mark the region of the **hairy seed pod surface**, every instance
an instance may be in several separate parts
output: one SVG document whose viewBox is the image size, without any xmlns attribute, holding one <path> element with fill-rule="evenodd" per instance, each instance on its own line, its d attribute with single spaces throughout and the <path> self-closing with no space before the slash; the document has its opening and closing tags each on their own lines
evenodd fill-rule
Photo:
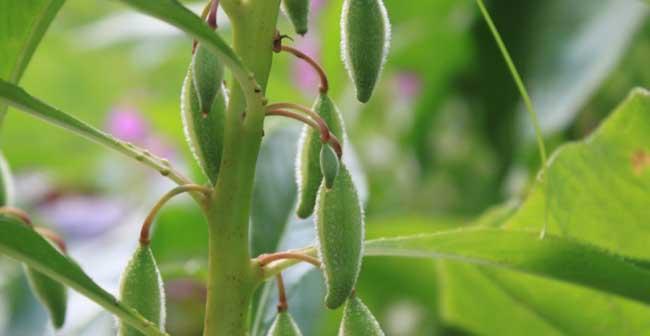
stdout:
<svg viewBox="0 0 650 336">
<path fill-rule="evenodd" d="M 325 186 L 329 189 L 331 189 L 334 183 L 334 181 L 338 173 L 339 167 L 340 166 L 339 159 L 333 149 L 328 145 L 323 145 L 321 149 L 320 158 L 320 162 L 321 170 L 324 180 Z"/>
<path fill-rule="evenodd" d="M 345 306 L 342 320 L 340 326 L 338 336 L 383 336 L 385 335 L 376 319 L 362 301 L 355 295 L 349 298 Z"/>
<path fill-rule="evenodd" d="M 67 290 L 65 286 L 46 275 L 29 267 L 25 266 L 24 269 L 30 286 L 35 295 L 47 310 L 51 319 L 53 325 L 55 329 L 59 329 L 64 325 L 65 321 L 67 306 Z M 60 253 L 61 251 L 57 245 L 50 242 Z"/>
<path fill-rule="evenodd" d="M 267 336 L 303 336 L 299 329 L 292 317 L 286 312 L 279 312 L 274 321 L 267 334 Z"/>
<path fill-rule="evenodd" d="M 309 217 L 313 212 L 319 187 L 323 178 L 320 165 L 320 155 L 322 144 L 319 132 L 311 127 L 305 125 L 298 146 L 298 152 L 296 164 L 296 175 L 298 187 L 298 200 L 297 213 L 298 217 L 303 218 Z M 312 109 L 319 114 L 328 125 L 332 134 L 336 136 L 343 146 L 344 134 L 343 122 L 340 113 L 332 100 L 325 94 L 321 94 L 317 99 Z"/>
<path fill-rule="evenodd" d="M 318 250 L 322 264 L 327 287 L 327 293 L 325 299 L 326 306 L 331 309 L 335 309 L 342 305 L 351 294 L 356 283 L 361 267 L 364 232 L 364 217 L 358 195 L 350 174 L 345 165 L 341 163 L 338 175 L 331 189 L 326 188 L 324 182 L 320 187 L 317 200 L 315 221 L 318 234 Z"/>
<path fill-rule="evenodd" d="M 12 181 L 12 177 L 10 172 L 9 167 L 4 157 L 0 151 L 0 207 L 10 205 L 12 204 L 13 186 Z"/>
<path fill-rule="evenodd" d="M 289 18 L 292 23 L 297 34 L 302 35 L 306 34 L 308 30 L 309 4 L 310 0 L 283 0 L 282 4 L 282 8 Z"/>
<path fill-rule="evenodd" d="M 383 0 L 344 0 L 341 21 L 342 44 L 341 45 L 342 57 L 347 70 L 356 87 L 358 100 L 365 103 L 369 101 L 386 59 L 390 43 L 390 24 Z"/>
<path fill-rule="evenodd" d="M 159 326 L 160 330 L 164 332 L 165 316 L 165 302 L 162 278 L 150 247 L 148 246 L 139 246 L 132 257 L 122 275 L 120 286 L 120 300 L 126 305 L 136 310 L 147 319 Z M 119 336 L 144 336 L 141 332 L 121 321 L 120 321 L 118 333 Z"/>
<path fill-rule="evenodd" d="M 224 67 L 216 55 L 206 48 L 199 44 L 192 59 L 192 70 L 194 86 L 198 97 L 199 107 L 203 114 L 209 113 L 213 102 L 218 94 L 221 93 L 221 88 L 224 77 Z"/>
<path fill-rule="evenodd" d="M 225 90 L 220 82 L 217 88 L 217 93 L 208 112 L 202 111 L 199 101 L 199 96 L 195 87 L 193 72 L 190 68 L 184 82 L 181 97 L 181 113 L 186 139 L 195 158 L 212 184 L 216 184 L 222 153 L 224 133 L 225 113 L 227 103 Z"/>
</svg>

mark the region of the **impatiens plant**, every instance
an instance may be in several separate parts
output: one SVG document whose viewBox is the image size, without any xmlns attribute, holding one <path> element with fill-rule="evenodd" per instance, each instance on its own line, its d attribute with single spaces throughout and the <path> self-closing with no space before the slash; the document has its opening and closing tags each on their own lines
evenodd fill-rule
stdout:
<svg viewBox="0 0 650 336">
<path fill-rule="evenodd" d="M 156 203 L 142 224 L 137 248 L 122 275 L 117 297 L 97 285 L 66 252 L 65 242 L 55 233 L 37 226 L 23 210 L 14 207 L 12 177 L 4 158 L 0 156 L 0 252 L 23 263 L 32 289 L 49 312 L 55 328 L 64 325 L 68 287 L 86 296 L 119 319 L 118 335 L 165 335 L 166 310 L 163 280 L 152 248 L 154 224 L 160 210 L 175 196 L 188 193 L 200 208 L 208 226 L 207 293 L 203 334 L 213 336 L 250 335 L 252 322 L 261 319 L 256 292 L 266 282 L 276 281 L 278 294 L 277 314 L 269 329 L 255 332 L 270 335 L 302 335 L 291 314 L 282 273 L 300 262 L 321 269 L 326 290 L 322 305 L 342 312 L 338 336 L 384 335 L 382 328 L 356 289 L 364 256 L 386 256 L 442 259 L 440 268 L 447 285 L 443 300 L 448 318 L 461 324 L 464 319 L 455 307 L 464 307 L 464 288 L 454 287 L 454 280 L 490 270 L 489 279 L 512 276 L 498 273 L 506 269 L 587 288 L 643 305 L 650 305 L 650 270 L 644 243 L 609 240 L 604 231 L 581 237 L 582 217 L 604 227 L 604 220 L 586 214 L 585 205 L 599 211 L 599 193 L 620 191 L 621 212 L 632 211 L 631 219 L 645 224 L 650 186 L 650 130 L 650 93 L 636 89 L 588 141 L 563 147 L 548 161 L 532 102 L 500 35 L 481 0 L 476 1 L 497 43 L 535 125 L 542 167 L 529 199 L 517 210 L 503 207 L 487 214 L 470 227 L 431 233 L 365 240 L 364 208 L 349 161 L 349 141 L 341 111 L 329 93 L 330 87 L 347 84 L 330 82 L 324 67 L 304 52 L 290 45 L 291 35 L 276 28 L 278 14 L 284 10 L 298 35 L 308 34 L 309 0 L 210 0 L 200 17 L 175 0 L 121 0 L 125 5 L 170 24 L 187 33 L 193 40 L 185 78 L 179 85 L 179 122 L 195 160 L 209 183 L 199 184 L 186 177 L 168 160 L 108 134 L 36 98 L 17 84 L 36 45 L 63 1 L 43 1 L 41 21 L 37 23 L 21 57 L 8 65 L 9 73 L 0 73 L 0 121 L 7 105 L 107 147 L 148 166 L 178 185 Z M 313 219 L 317 242 L 303 248 L 265 253 L 252 252 L 250 243 L 263 218 L 255 218 L 254 199 L 257 166 L 261 146 L 265 140 L 264 123 L 270 117 L 288 118 L 303 125 L 295 163 L 298 200 L 296 217 Z M 340 12 L 341 64 L 347 71 L 360 103 L 371 101 L 390 51 L 391 29 L 388 12 L 382 0 L 344 0 Z M 277 102 L 265 93 L 274 57 L 295 57 L 309 65 L 321 82 L 312 108 L 291 102 Z M 222 38 L 217 17 L 218 11 L 225 11 L 232 28 L 232 45 Z M 0 0 L 0 10 L 32 11 L 28 3 Z M 598 167 L 604 176 L 595 176 L 585 167 L 598 166 L 598 152 L 608 156 L 611 167 Z M 521 284 L 521 279 L 510 278 L 513 288 Z M 582 188 L 589 188 L 594 195 L 580 194 Z M 478 286 L 487 281 L 479 276 L 474 279 Z M 609 213 L 609 219 L 626 218 Z"/>
</svg>

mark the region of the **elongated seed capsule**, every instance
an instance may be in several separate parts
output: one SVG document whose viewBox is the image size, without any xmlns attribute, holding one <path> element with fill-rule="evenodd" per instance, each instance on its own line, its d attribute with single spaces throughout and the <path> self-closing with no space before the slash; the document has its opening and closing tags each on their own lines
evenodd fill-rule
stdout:
<svg viewBox="0 0 650 336">
<path fill-rule="evenodd" d="M 7 162 L 1 152 L 0 154 L 0 207 L 10 205 L 12 204 L 13 187 L 11 174 Z"/>
<path fill-rule="evenodd" d="M 221 88 L 224 77 L 224 67 L 216 55 L 206 48 L 199 44 L 192 58 L 192 70 L 194 86 L 197 94 L 199 104 L 199 108 L 203 114 L 210 113 L 213 102 L 217 95 L 221 93 Z"/>
<path fill-rule="evenodd" d="M 288 312 L 284 311 L 285 312 L 279 312 L 274 321 L 267 334 L 267 336 L 302 336 L 302 334 L 295 322 Z"/>
<path fill-rule="evenodd" d="M 199 102 L 199 96 L 195 87 L 192 66 L 189 70 L 184 82 L 181 97 L 181 113 L 186 139 L 195 158 L 212 184 L 216 184 L 222 153 L 223 144 L 226 102 L 226 94 L 222 84 L 218 83 L 216 95 L 208 112 L 203 111 Z"/>
<path fill-rule="evenodd" d="M 298 217 L 303 218 L 309 217 L 313 212 L 319 187 L 323 177 L 320 165 L 320 155 L 321 147 L 323 146 L 319 132 L 308 126 L 304 126 L 298 147 L 298 152 L 296 164 L 296 174 L 299 198 L 297 210 Z M 344 136 L 344 128 L 341 116 L 333 101 L 325 94 L 320 94 L 313 106 L 313 110 L 319 114 L 327 124 L 331 133 L 335 135 L 343 146 Z"/>
<path fill-rule="evenodd" d="M 357 92 L 357 99 L 361 102 L 367 102 L 371 96 L 387 56 L 390 43 L 390 24 L 383 0 L 344 0 L 341 21 L 342 42 L 341 47 L 343 61 L 350 76 L 355 84 Z"/>
<path fill-rule="evenodd" d="M 340 325 L 338 336 L 383 336 L 385 335 L 376 319 L 375 318 L 366 306 L 354 293 L 348 300 L 344 309 L 343 318 Z"/>
<path fill-rule="evenodd" d="M 283 0 L 282 4 L 282 8 L 289 18 L 292 23 L 297 34 L 302 35 L 306 34 L 308 30 L 309 3 L 309 0 Z"/>
<path fill-rule="evenodd" d="M 364 218 L 358 195 L 350 174 L 345 165 L 341 163 L 338 175 L 331 189 L 326 188 L 324 182 L 320 187 L 317 201 L 315 221 L 318 234 L 318 250 L 322 264 L 327 287 L 325 303 L 328 308 L 335 309 L 342 305 L 352 292 L 359 274 L 361 266 L 362 251 L 364 232 Z"/>
<path fill-rule="evenodd" d="M 165 316 L 165 300 L 162 279 L 151 249 L 148 245 L 141 245 L 135 252 L 122 275 L 120 286 L 120 299 L 126 305 L 136 310 L 145 318 L 159 326 L 160 330 L 164 332 Z M 119 324 L 118 336 L 145 336 L 140 331 L 121 321 Z"/>
<path fill-rule="evenodd" d="M 325 185 L 328 189 L 332 188 L 335 179 L 338 173 L 340 162 L 339 164 L 339 159 L 333 149 L 328 145 L 323 145 L 321 149 L 320 158 L 320 162 L 321 172 L 324 178 Z"/>
<path fill-rule="evenodd" d="M 29 267 L 25 266 L 24 268 L 30 286 L 36 297 L 47 310 L 51 319 L 53 325 L 56 329 L 60 329 L 64 325 L 65 321 L 67 306 L 67 290 L 65 286 L 46 275 Z M 58 251 L 62 253 L 61 249 L 55 244 L 48 240 Z"/>
</svg>

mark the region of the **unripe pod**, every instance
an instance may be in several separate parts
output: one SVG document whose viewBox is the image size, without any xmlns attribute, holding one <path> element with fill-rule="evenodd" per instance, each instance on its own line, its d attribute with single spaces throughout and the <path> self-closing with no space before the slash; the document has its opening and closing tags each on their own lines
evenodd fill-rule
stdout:
<svg viewBox="0 0 650 336">
<path fill-rule="evenodd" d="M 120 299 L 126 305 L 138 311 L 143 317 L 159 326 L 160 330 L 164 332 L 165 316 L 165 302 L 162 278 L 150 247 L 146 245 L 138 247 L 128 264 L 122 276 L 120 286 Z M 145 336 L 141 332 L 120 320 L 118 336 Z"/>
<path fill-rule="evenodd" d="M 24 268 L 30 286 L 35 295 L 47 310 L 51 319 L 53 325 L 56 329 L 60 329 L 64 325 L 67 307 L 67 290 L 65 286 L 46 275 L 26 266 Z M 60 253 L 61 251 L 56 244 L 52 244 Z"/>
<path fill-rule="evenodd" d="M 320 165 L 320 153 L 323 145 L 321 140 L 320 133 L 309 126 L 304 126 L 298 147 L 298 153 L 296 167 L 296 175 L 298 187 L 299 200 L 297 210 L 298 217 L 303 218 L 309 217 L 313 212 L 319 187 L 323 178 Z M 321 94 L 317 99 L 312 109 L 319 114 L 327 124 L 331 133 L 335 135 L 343 146 L 344 135 L 343 122 L 339 112 L 333 101 L 325 94 Z"/>
<path fill-rule="evenodd" d="M 371 96 L 387 56 L 390 42 L 390 24 L 386 10 L 382 0 L 345 0 L 341 18 L 342 46 L 342 57 L 348 72 L 356 87 L 358 100 L 365 103 L 369 100 Z"/>
<path fill-rule="evenodd" d="M 0 207 L 4 206 L 11 205 L 12 201 L 13 188 L 12 179 L 9 167 L 1 152 L 0 155 Z"/>
<path fill-rule="evenodd" d="M 338 157 L 332 148 L 328 145 L 323 145 L 321 149 L 320 158 L 320 164 L 321 170 L 324 180 L 325 185 L 328 189 L 332 188 L 335 179 L 338 173 L 340 164 Z"/>
<path fill-rule="evenodd" d="M 385 335 L 376 319 L 362 301 L 355 295 L 349 298 L 345 306 L 343 317 L 339 330 L 338 336 L 383 336 Z"/>
<path fill-rule="evenodd" d="M 307 33 L 308 29 L 309 4 L 309 0 L 283 0 L 282 4 L 284 12 L 286 13 L 292 23 L 297 34 L 303 35 Z"/>
<path fill-rule="evenodd" d="M 181 112 L 182 120 L 187 141 L 194 156 L 205 174 L 214 185 L 217 179 L 222 153 L 223 144 L 226 103 L 226 94 L 221 81 L 216 86 L 216 94 L 212 99 L 210 110 L 206 112 L 202 110 L 199 95 L 196 90 L 193 69 L 193 65 L 188 71 L 188 73 L 184 81 L 181 98 Z"/>
<path fill-rule="evenodd" d="M 209 113 L 216 96 L 221 92 L 221 88 L 224 77 L 224 67 L 216 55 L 202 45 L 198 45 L 192 60 L 192 70 L 194 86 L 197 93 L 200 111 L 205 114 Z"/>
<path fill-rule="evenodd" d="M 286 312 L 279 312 L 277 316 L 269 330 L 266 336 L 302 336 L 302 334 L 291 316 Z"/>
<path fill-rule="evenodd" d="M 324 182 L 320 188 L 318 194 L 315 219 L 318 235 L 318 250 L 324 272 L 327 288 L 325 303 L 328 308 L 335 309 L 342 305 L 352 292 L 360 271 L 364 232 L 364 217 L 358 195 L 350 174 L 345 165 L 341 163 L 338 175 L 331 189 L 326 188 Z"/>
</svg>

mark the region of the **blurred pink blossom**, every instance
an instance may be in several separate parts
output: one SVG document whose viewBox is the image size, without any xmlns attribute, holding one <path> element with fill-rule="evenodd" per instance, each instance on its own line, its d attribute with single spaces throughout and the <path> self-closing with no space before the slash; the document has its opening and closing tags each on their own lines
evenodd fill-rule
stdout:
<svg viewBox="0 0 650 336">
<path fill-rule="evenodd" d="M 317 74 L 311 66 L 302 60 L 296 58 L 293 60 L 292 69 L 292 76 L 295 84 L 304 92 L 313 92 L 315 88 L 319 87 L 320 80 Z M 313 38 L 314 35 L 308 33 L 304 38 L 300 38 L 295 45 L 295 47 L 303 52 L 317 61 L 319 60 L 320 46 L 317 38 Z"/>
<path fill-rule="evenodd" d="M 417 74 L 413 72 L 400 72 L 395 77 L 395 84 L 397 91 L 401 97 L 408 99 L 412 99 L 416 97 L 420 94 L 422 87 L 422 81 L 421 77 Z"/>
<path fill-rule="evenodd" d="M 124 105 L 113 108 L 109 113 L 107 124 L 108 131 L 113 135 L 125 141 L 136 142 L 142 141 L 150 133 L 150 128 L 146 120 L 142 116 L 136 108 Z"/>
</svg>

